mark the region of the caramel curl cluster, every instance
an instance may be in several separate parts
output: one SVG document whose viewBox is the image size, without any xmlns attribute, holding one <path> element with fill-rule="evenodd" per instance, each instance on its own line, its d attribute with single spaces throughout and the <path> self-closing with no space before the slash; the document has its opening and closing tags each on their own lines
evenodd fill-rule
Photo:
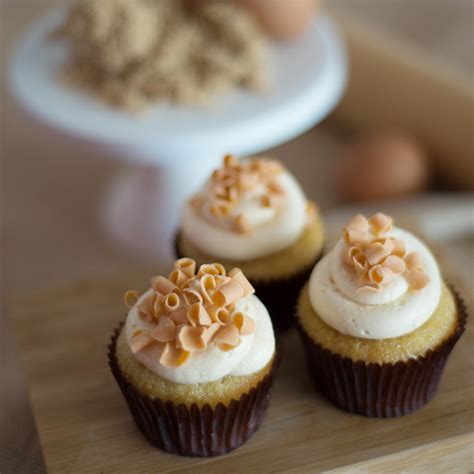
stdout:
<svg viewBox="0 0 474 474">
<path fill-rule="evenodd" d="M 425 272 L 420 254 L 416 252 L 406 253 L 404 240 L 383 236 L 392 229 L 393 221 L 391 217 L 381 213 L 376 213 L 368 219 L 360 214 L 353 217 L 343 230 L 343 235 L 347 248 L 345 255 L 345 263 L 354 270 L 361 284 L 359 290 L 379 291 L 397 275 L 403 274 L 412 290 L 422 290 L 431 280 Z"/>
<path fill-rule="evenodd" d="M 240 269 L 236 268 L 227 273 L 224 267 L 217 263 L 201 265 L 197 270 L 195 261 L 189 258 L 183 258 L 176 261 L 173 269 L 167 278 L 163 276 L 156 276 L 151 280 L 152 293 L 140 302 L 137 307 L 139 317 L 151 326 L 149 329 L 136 329 L 132 337 L 131 345 L 132 352 L 136 353 L 152 345 L 160 345 L 160 363 L 167 367 L 178 367 L 185 363 L 194 352 L 204 350 L 213 342 L 223 351 L 232 350 L 240 344 L 242 337 L 255 332 L 255 321 L 246 314 L 235 307 L 238 300 L 254 293 L 254 289 Z M 129 290 L 124 297 L 125 302 L 129 307 L 140 297 L 137 291 Z"/>
</svg>

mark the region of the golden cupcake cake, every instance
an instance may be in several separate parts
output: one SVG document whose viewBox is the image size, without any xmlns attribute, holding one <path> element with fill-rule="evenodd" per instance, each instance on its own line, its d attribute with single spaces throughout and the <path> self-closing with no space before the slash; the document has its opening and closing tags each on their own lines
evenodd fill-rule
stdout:
<svg viewBox="0 0 474 474">
<path fill-rule="evenodd" d="M 267 310 L 254 293 L 254 289 L 240 269 L 235 268 L 227 272 L 220 263 L 197 265 L 193 259 L 183 258 L 176 261 L 169 276 L 156 276 L 151 281 L 151 288 L 141 295 L 135 291 L 125 293 L 125 302 L 130 308 L 126 321 L 114 334 L 109 349 L 110 366 L 138 427 L 152 444 L 170 453 L 188 456 L 213 456 L 227 453 L 243 443 L 260 427 L 269 402 L 271 382 L 276 364 L 275 341 L 271 320 Z"/>
<path fill-rule="evenodd" d="M 435 394 L 447 357 L 464 330 L 466 315 L 464 304 L 442 279 L 436 260 L 426 245 L 409 232 L 392 226 L 392 217 L 379 213 L 368 218 L 358 214 L 348 223 L 334 249 L 317 264 L 300 296 L 297 311 L 297 321 L 303 341 L 309 367 L 317 388 L 325 397 L 344 410 L 372 417 L 393 417 L 407 414 L 425 405 Z"/>
<path fill-rule="evenodd" d="M 308 201 L 297 179 L 278 161 L 261 158 L 238 160 L 231 155 L 226 155 L 221 168 L 215 170 L 202 189 L 186 203 L 181 222 L 181 227 L 176 240 L 176 252 L 179 257 L 188 256 L 200 263 L 219 260 L 227 269 L 237 266 L 244 272 L 269 310 L 276 329 L 286 329 L 291 323 L 298 294 L 322 252 L 324 236 L 322 221 L 314 204 Z"/>
</svg>

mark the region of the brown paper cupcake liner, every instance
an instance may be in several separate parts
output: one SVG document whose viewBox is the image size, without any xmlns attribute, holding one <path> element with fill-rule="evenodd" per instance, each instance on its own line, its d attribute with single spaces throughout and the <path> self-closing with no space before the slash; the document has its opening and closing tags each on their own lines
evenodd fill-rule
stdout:
<svg viewBox="0 0 474 474">
<path fill-rule="evenodd" d="M 458 325 L 454 334 L 434 350 L 429 350 L 424 356 L 405 362 L 400 361 L 394 364 L 381 364 L 371 363 L 367 364 L 362 361 L 355 362 L 349 358 L 343 357 L 324 348 L 312 340 L 299 323 L 298 328 L 302 337 L 307 363 L 317 390 L 327 399 L 343 410 L 369 417 L 386 418 L 406 415 L 422 407 L 431 400 L 436 392 L 445 364 L 452 349 L 464 331 L 467 319 L 466 306 L 457 292 L 453 290 L 459 317 Z"/>
<path fill-rule="evenodd" d="M 294 308 L 300 292 L 304 285 L 308 280 L 314 267 L 322 256 L 319 255 L 311 264 L 298 272 L 290 276 L 278 279 L 261 280 L 249 279 L 254 288 L 258 297 L 264 304 L 269 312 L 274 328 L 276 332 L 282 332 L 288 330 L 294 323 Z"/>
<path fill-rule="evenodd" d="M 266 307 L 269 312 L 273 325 L 275 331 L 280 333 L 289 329 L 294 323 L 294 309 L 300 292 L 304 285 L 308 280 L 314 267 L 320 259 L 322 255 L 322 251 L 313 261 L 298 272 L 286 277 L 263 279 L 255 279 L 249 278 L 250 282 L 255 289 L 256 294 Z M 186 256 L 180 251 L 178 241 L 178 236 L 176 236 L 174 245 L 177 258 L 181 258 Z"/>
<path fill-rule="evenodd" d="M 208 403 L 201 408 L 195 403 L 189 406 L 159 399 L 153 399 L 138 391 L 123 375 L 116 358 L 116 342 L 121 330 L 122 324 L 114 333 L 110 341 L 108 356 L 110 368 L 126 400 L 137 426 L 150 443 L 169 453 L 185 456 L 207 457 L 221 455 L 237 448 L 252 436 L 262 423 L 271 397 L 272 380 L 278 363 L 278 351 L 271 370 L 256 386 L 236 400 L 231 400 L 229 404 L 218 403 L 214 409 Z"/>
</svg>

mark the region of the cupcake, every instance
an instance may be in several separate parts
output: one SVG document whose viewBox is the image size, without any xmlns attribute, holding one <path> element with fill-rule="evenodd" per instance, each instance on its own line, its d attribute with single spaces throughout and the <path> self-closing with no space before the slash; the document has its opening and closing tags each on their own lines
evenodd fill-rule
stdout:
<svg viewBox="0 0 474 474">
<path fill-rule="evenodd" d="M 267 309 L 254 294 L 254 290 L 240 269 L 235 268 L 228 272 L 218 263 L 201 265 L 198 269 L 192 259 L 184 258 L 177 261 L 168 277 L 158 276 L 152 279 L 150 289 L 140 296 L 135 290 L 125 293 L 125 302 L 130 308 L 126 321 L 114 334 L 109 349 L 109 364 L 139 429 L 152 444 L 170 453 L 187 456 L 213 456 L 227 453 L 244 443 L 260 426 L 269 403 L 271 383 L 276 363 L 275 340 L 271 322 Z"/>
<path fill-rule="evenodd" d="M 224 158 L 223 167 L 215 170 L 203 188 L 186 203 L 176 243 L 177 257 L 188 256 L 200 263 L 219 260 L 228 269 L 235 267 L 241 268 L 270 312 L 276 330 L 288 329 L 293 319 L 294 308 L 300 290 L 321 254 L 323 243 L 323 226 L 315 205 L 309 202 L 295 177 L 276 161 L 260 158 L 237 160 L 230 154 Z"/>
<path fill-rule="evenodd" d="M 310 372 L 320 393 L 343 410 L 372 417 L 393 417 L 407 414 L 422 407 L 433 397 L 449 354 L 464 330 L 466 315 L 465 307 L 459 296 L 448 287 L 442 278 L 435 259 L 425 244 L 407 231 L 392 226 L 392 218 L 378 212 L 369 219 L 358 214 L 348 223 L 334 249 L 317 264 L 312 273 L 309 282 L 302 290 L 297 306 L 297 319 L 304 346 Z"/>
</svg>

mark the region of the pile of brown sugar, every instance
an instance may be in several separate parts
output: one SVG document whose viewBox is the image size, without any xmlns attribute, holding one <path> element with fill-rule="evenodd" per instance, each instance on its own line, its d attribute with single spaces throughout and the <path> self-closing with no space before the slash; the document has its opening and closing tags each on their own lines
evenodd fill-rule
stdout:
<svg viewBox="0 0 474 474">
<path fill-rule="evenodd" d="M 65 22 L 55 35 L 68 43 L 70 50 L 70 58 L 64 69 L 66 79 L 78 86 L 85 87 L 109 103 L 129 109 L 140 109 L 157 101 L 164 100 L 191 104 L 208 102 L 216 93 L 238 86 L 256 90 L 264 90 L 267 80 L 266 64 L 267 56 L 267 40 L 249 13 L 231 1 L 213 0 L 78 0 L 72 5 Z"/>
</svg>

